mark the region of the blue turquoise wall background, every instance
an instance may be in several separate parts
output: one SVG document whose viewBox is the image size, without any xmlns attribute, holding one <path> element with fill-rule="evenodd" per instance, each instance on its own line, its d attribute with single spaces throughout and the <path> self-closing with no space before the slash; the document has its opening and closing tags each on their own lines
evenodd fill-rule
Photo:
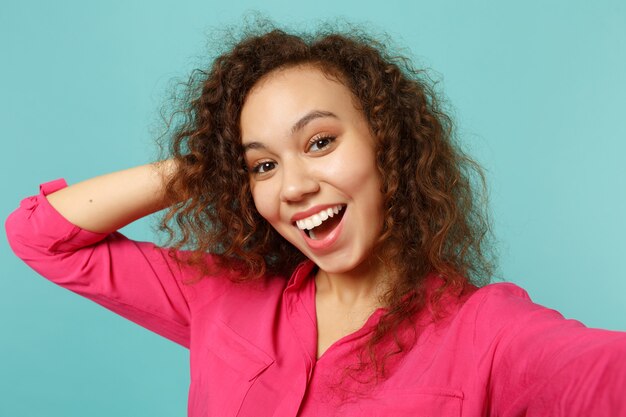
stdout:
<svg viewBox="0 0 626 417">
<path fill-rule="evenodd" d="M 158 152 L 153 140 L 158 131 L 158 114 L 174 78 L 183 78 L 208 57 L 207 37 L 212 28 L 235 24 L 252 9 L 287 27 L 315 27 L 318 22 L 340 17 L 388 34 L 419 66 L 431 68 L 450 104 L 462 143 L 487 169 L 495 231 L 499 244 L 501 277 L 525 287 L 535 301 L 551 307 L 590 326 L 626 331 L 626 3 L 620 0 L 495 2 L 398 0 L 365 4 L 359 1 L 298 2 L 269 0 L 263 2 L 161 1 L 6 1 L 0 9 L 0 133 L 2 148 L 0 213 L 4 219 L 24 197 L 37 192 L 39 183 L 64 176 L 70 184 L 92 176 L 154 160 Z M 102 308 L 45 281 L 13 256 L 4 238 L 0 242 L 0 416 L 184 416 L 188 382 L 187 351 L 112 314 Z M 129 236 L 144 240 L 156 239 L 149 219 L 124 229 Z"/>
</svg>

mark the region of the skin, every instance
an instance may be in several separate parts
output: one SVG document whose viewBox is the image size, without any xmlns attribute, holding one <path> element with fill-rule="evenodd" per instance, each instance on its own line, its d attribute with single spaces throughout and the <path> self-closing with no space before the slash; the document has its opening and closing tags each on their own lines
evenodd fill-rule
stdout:
<svg viewBox="0 0 626 417">
<path fill-rule="evenodd" d="M 47 196 L 48 201 L 60 214 L 73 224 L 90 231 L 104 233 L 110 233 L 138 219 L 161 209 L 165 207 L 162 190 L 165 178 L 175 170 L 175 165 L 173 161 L 167 160 L 111 173 L 86 180 L 62 189 Z"/>
<path fill-rule="evenodd" d="M 257 210 L 280 234 L 301 251 L 319 267 L 316 279 L 316 297 L 319 339 L 318 355 L 322 354 L 334 341 L 360 328 L 369 316 L 379 305 L 378 299 L 384 286 L 385 273 L 373 250 L 382 228 L 382 196 L 380 190 L 381 179 L 375 164 L 375 140 L 362 113 L 355 105 L 356 100 L 346 86 L 311 66 L 299 66 L 270 73 L 254 86 L 244 102 L 240 123 L 252 194 Z M 337 204 L 345 205 L 340 233 L 331 246 L 323 248 L 311 247 L 302 231 L 295 226 L 293 217 L 313 207 Z"/>
</svg>

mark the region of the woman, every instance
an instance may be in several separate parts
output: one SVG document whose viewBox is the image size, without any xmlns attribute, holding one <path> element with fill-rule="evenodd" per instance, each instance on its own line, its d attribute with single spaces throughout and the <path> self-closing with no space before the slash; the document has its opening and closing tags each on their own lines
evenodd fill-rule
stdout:
<svg viewBox="0 0 626 417">
<path fill-rule="evenodd" d="M 216 59 L 209 73 L 202 73 L 198 94 L 191 99 L 187 116 L 173 138 L 172 159 L 103 176 L 67 187 L 62 180 L 44 184 L 39 195 L 25 200 L 6 224 L 13 250 L 43 276 L 191 349 L 190 416 L 253 416 L 407 416 L 411 415 L 464 416 L 626 415 L 622 391 L 626 381 L 626 334 L 586 328 L 530 301 L 524 291 L 511 284 L 483 285 L 492 270 L 483 241 L 488 229 L 475 184 L 481 171 L 453 145 L 450 123 L 419 74 L 400 59 L 391 59 L 376 42 L 347 35 L 331 34 L 303 38 L 276 30 L 247 38 Z M 115 231 L 133 220 L 169 206 L 163 227 L 174 221 L 181 233 L 169 249 L 130 240 Z"/>
</svg>

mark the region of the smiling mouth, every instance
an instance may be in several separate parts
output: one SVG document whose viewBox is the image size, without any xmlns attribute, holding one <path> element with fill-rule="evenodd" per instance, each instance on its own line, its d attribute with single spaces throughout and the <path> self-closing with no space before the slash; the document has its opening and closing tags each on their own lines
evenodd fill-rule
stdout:
<svg viewBox="0 0 626 417">
<path fill-rule="evenodd" d="M 345 212 L 345 205 L 338 205 L 333 207 L 322 210 L 318 213 L 311 216 L 305 219 L 299 220 L 295 222 L 297 227 L 305 233 L 311 240 L 323 240 L 334 230 L 341 221 Z"/>
</svg>

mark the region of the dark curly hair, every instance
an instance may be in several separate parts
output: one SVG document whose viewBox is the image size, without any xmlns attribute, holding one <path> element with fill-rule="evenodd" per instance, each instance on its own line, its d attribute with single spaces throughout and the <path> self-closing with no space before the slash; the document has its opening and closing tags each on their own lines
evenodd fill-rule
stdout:
<svg viewBox="0 0 626 417">
<path fill-rule="evenodd" d="M 384 375 L 386 358 L 408 349 L 407 342 L 395 338 L 395 348 L 391 349 L 385 341 L 426 305 L 424 278 L 434 272 L 444 283 L 435 297 L 450 291 L 459 295 L 469 284 L 481 285 L 491 278 L 493 265 L 489 242 L 489 225 L 485 201 L 485 181 L 480 167 L 462 152 L 454 139 L 452 120 L 443 112 L 427 73 L 414 69 L 408 59 L 391 55 L 380 42 L 356 30 L 298 35 L 277 29 L 245 34 L 226 52 L 216 58 L 209 71 L 196 70 L 187 84 L 187 106 L 182 112 L 182 121 L 176 126 L 171 143 L 171 151 L 179 169 L 167 184 L 166 193 L 172 205 L 163 220 L 162 227 L 170 233 L 170 243 L 174 250 L 192 249 L 186 260 L 203 268 L 202 274 L 211 273 L 202 262 L 207 252 L 219 254 L 219 267 L 236 269 L 248 280 L 268 273 L 288 275 L 305 257 L 272 228 L 257 212 L 251 196 L 248 173 L 245 168 L 239 123 L 243 103 L 251 88 L 262 78 L 273 71 L 303 64 L 313 66 L 343 83 L 353 94 L 376 139 L 376 162 L 382 181 L 384 224 L 378 244 L 385 254 L 377 253 L 398 279 L 385 295 L 386 312 L 369 341 L 368 356 L 378 375 Z"/>
</svg>

